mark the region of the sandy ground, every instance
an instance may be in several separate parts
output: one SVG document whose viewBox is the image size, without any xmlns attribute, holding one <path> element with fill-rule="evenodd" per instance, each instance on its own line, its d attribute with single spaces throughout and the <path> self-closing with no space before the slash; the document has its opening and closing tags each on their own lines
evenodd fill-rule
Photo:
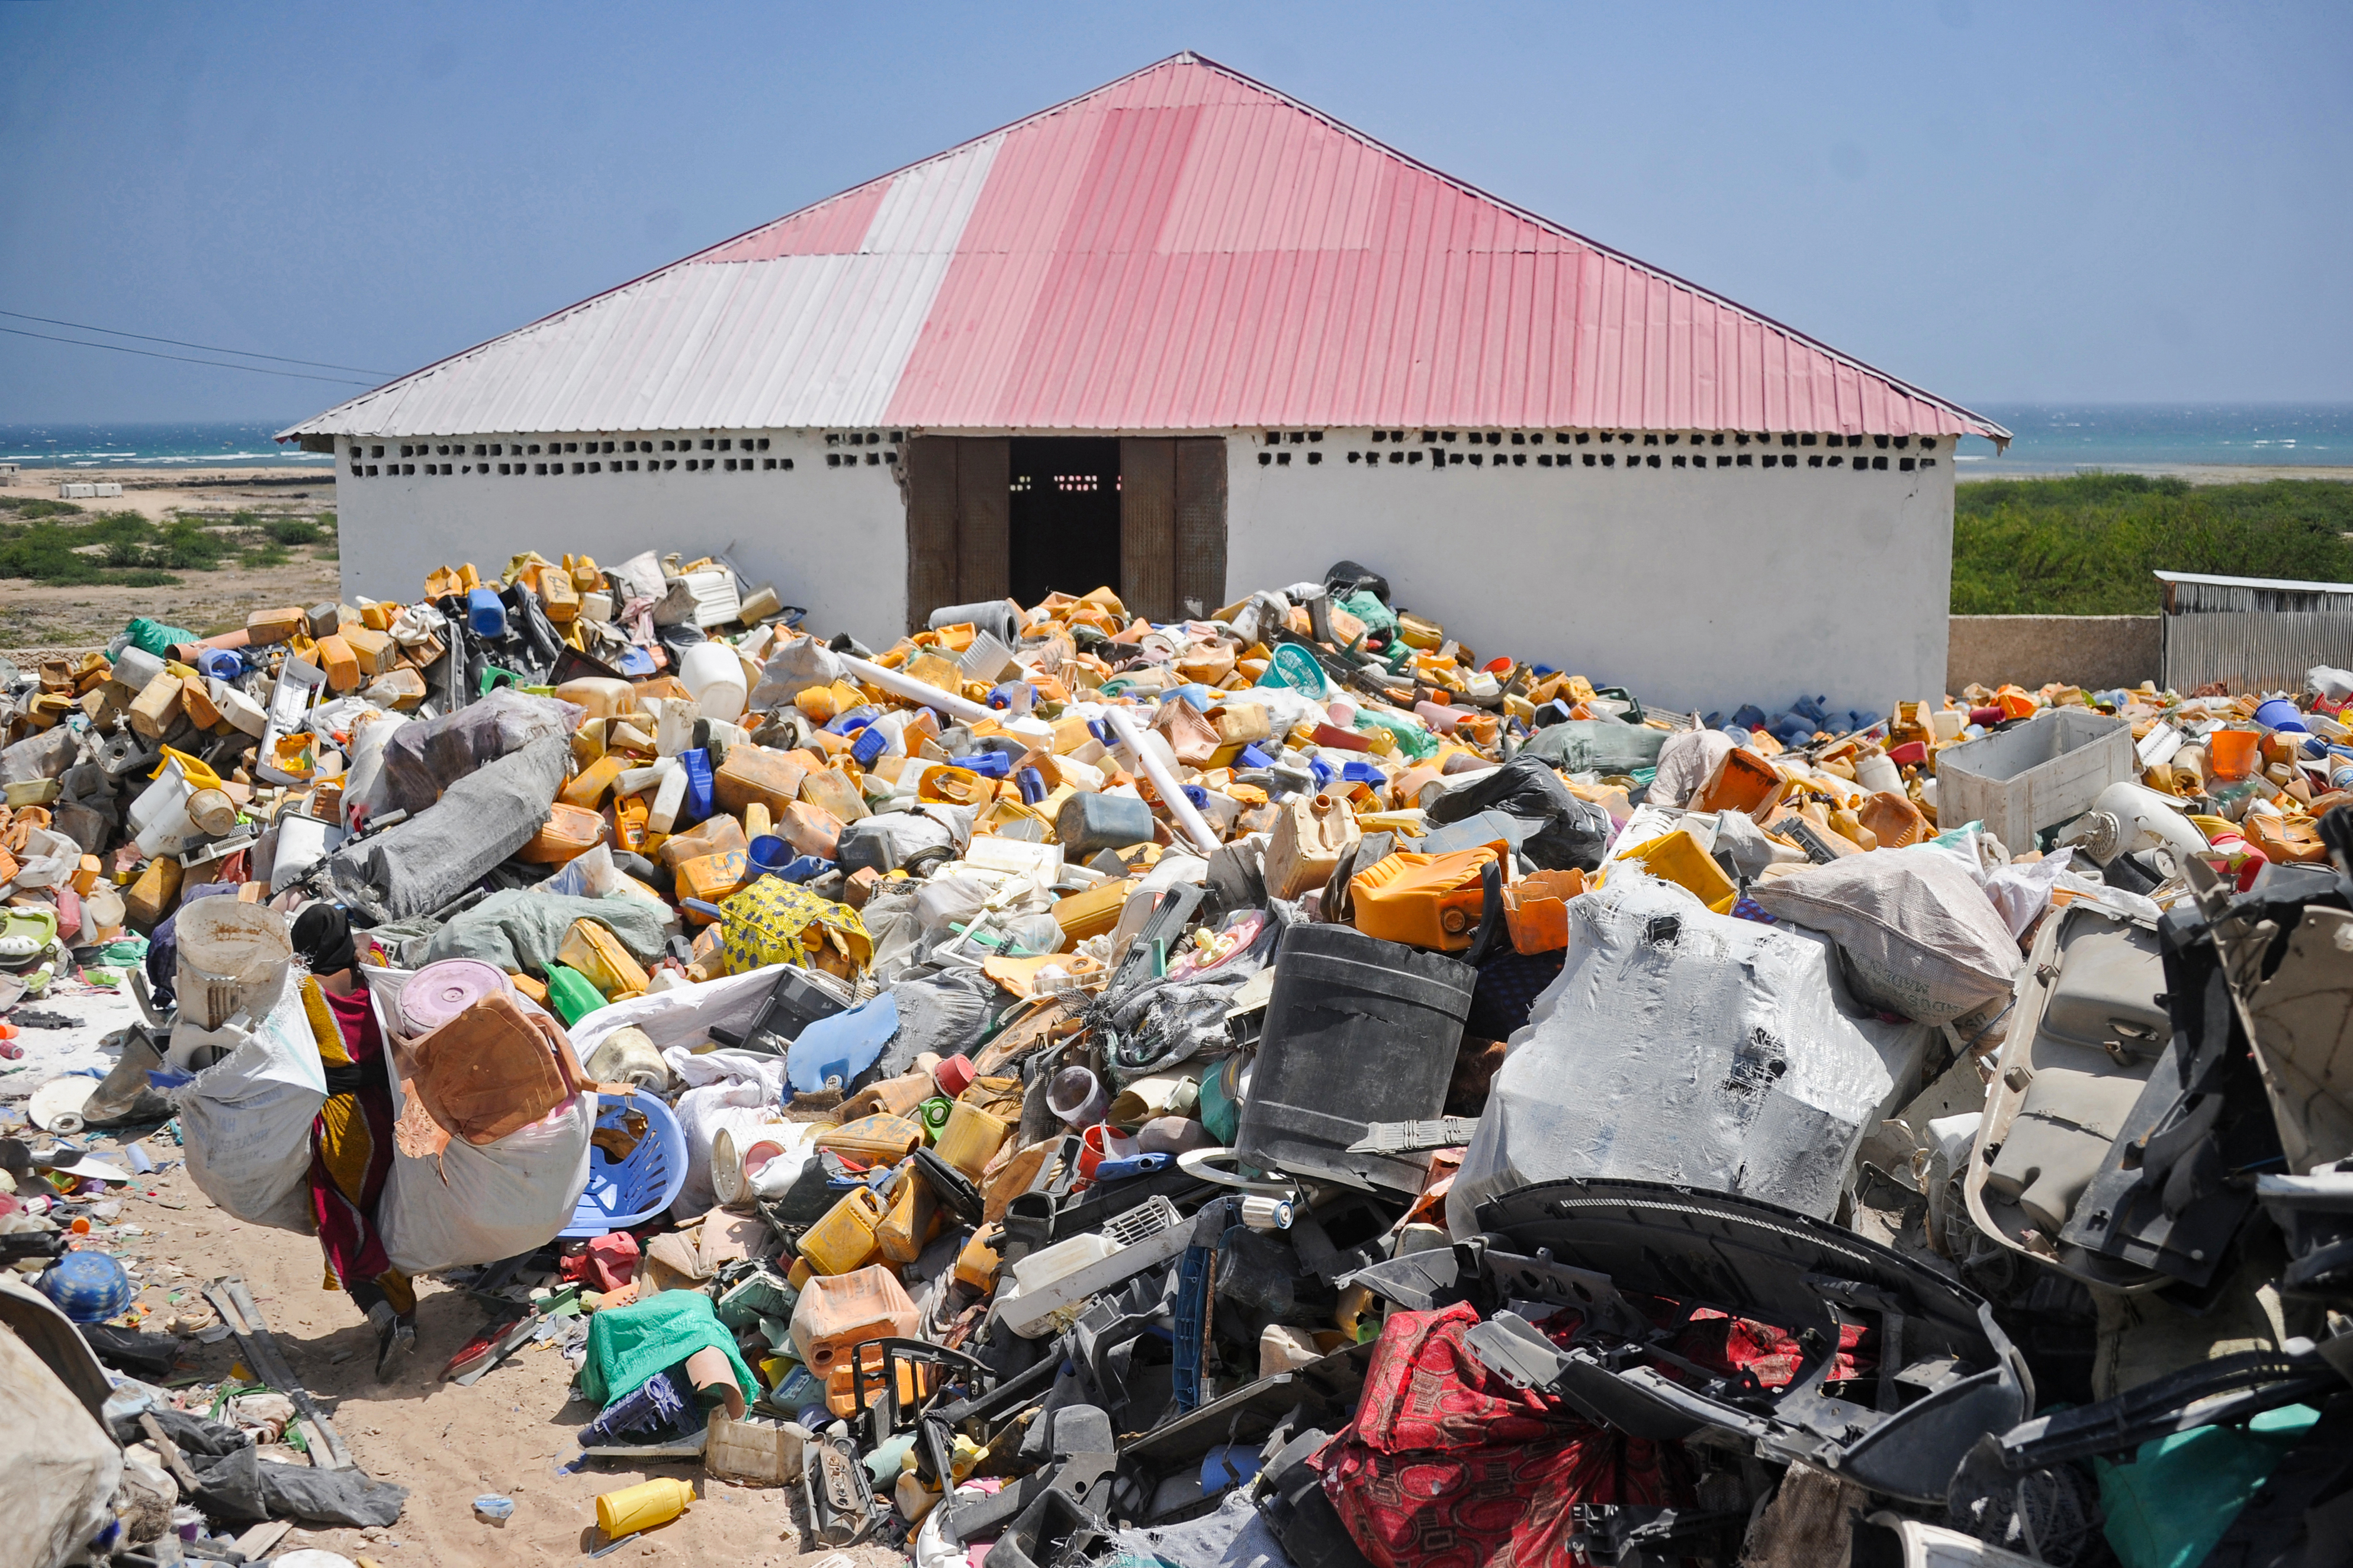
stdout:
<svg viewBox="0 0 2353 1568">
<path fill-rule="evenodd" d="M 596 1546 L 594 1497 L 659 1474 L 702 1482 L 705 1492 L 682 1516 L 620 1548 L 604 1562 L 723 1562 L 746 1568 L 818 1563 L 829 1552 L 800 1551 L 795 1492 L 707 1481 L 699 1465 L 607 1461 L 567 1471 L 580 1451 L 571 1438 L 596 1411 L 569 1400 L 570 1368 L 554 1350 L 530 1347 L 465 1388 L 439 1381 L 439 1369 L 486 1321 L 484 1310 L 461 1293 L 427 1280 L 420 1289 L 418 1350 L 394 1383 L 375 1381 L 375 1335 L 345 1295 L 322 1290 L 321 1255 L 311 1237 L 245 1225 L 215 1209 L 188 1179 L 172 1131 L 149 1134 L 142 1146 L 165 1171 L 136 1183 L 117 1225 L 90 1238 L 142 1269 L 147 1331 L 160 1331 L 179 1313 L 208 1314 L 197 1288 L 231 1272 L 243 1276 L 292 1366 L 324 1407 L 366 1473 L 412 1489 L 403 1518 L 383 1532 L 296 1529 L 278 1551 L 308 1545 L 375 1559 L 383 1568 L 573 1563 Z M 26 1057 L 0 1077 L 0 1131 L 22 1131 L 22 1100 L 62 1068 L 106 1065 L 94 1045 L 99 1033 L 127 1021 L 128 1003 L 87 993 L 43 1004 L 88 1021 L 75 1032 L 24 1030 Z M 208 1389 L 229 1374 L 237 1345 L 186 1341 L 181 1365 Z M 486 1492 L 513 1498 L 513 1517 L 498 1525 L 476 1518 L 471 1501 Z M 903 1562 L 899 1553 L 863 1544 L 849 1552 L 858 1568 Z M 88 1141 L 100 1157 L 122 1163 L 118 1140 L 94 1133 Z"/>
<path fill-rule="evenodd" d="M 213 572 L 184 571 L 177 587 L 46 586 L 14 580 L 0 587 L 0 651 L 22 658 L 42 652 L 69 652 L 101 646 L 132 616 L 142 615 L 209 635 L 242 625 L 249 611 L 289 605 L 313 605 L 339 595 L 339 563 L 315 548 L 297 546 L 282 566 L 251 569 L 231 562 Z M 74 470 L 72 479 L 117 480 L 125 486 L 122 497 L 74 502 L 90 512 L 136 510 L 157 523 L 187 513 L 227 515 L 238 511 L 309 518 L 335 510 L 333 472 L 288 474 L 281 470 L 197 470 L 160 474 L 148 469 Z M 56 470 L 26 471 L 1 496 L 54 498 Z"/>
</svg>

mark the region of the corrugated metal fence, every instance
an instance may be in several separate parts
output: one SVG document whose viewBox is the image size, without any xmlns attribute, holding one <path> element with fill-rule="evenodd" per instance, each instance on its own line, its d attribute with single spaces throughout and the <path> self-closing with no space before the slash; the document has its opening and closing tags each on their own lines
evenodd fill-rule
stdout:
<svg viewBox="0 0 2353 1568">
<path fill-rule="evenodd" d="M 2219 681 L 2232 692 L 2302 689 L 2306 671 L 2315 666 L 2353 667 L 2353 585 L 2206 576 L 2160 572 L 2155 574 L 2165 584 L 2162 625 L 2162 684 L 2182 693 Z"/>
</svg>

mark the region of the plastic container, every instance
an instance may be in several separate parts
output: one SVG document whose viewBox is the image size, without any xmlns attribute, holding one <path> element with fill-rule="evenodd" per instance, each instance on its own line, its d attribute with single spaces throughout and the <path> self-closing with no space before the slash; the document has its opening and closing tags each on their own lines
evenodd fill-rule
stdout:
<svg viewBox="0 0 2353 1568">
<path fill-rule="evenodd" d="M 2249 777 L 2257 765 L 2260 735 L 2252 730 L 2223 729 L 2211 732 L 2206 739 L 2214 778 L 2226 782 L 2233 782 Z"/>
<path fill-rule="evenodd" d="M 560 963 L 550 963 L 547 969 L 547 1003 L 568 1027 L 576 1025 L 581 1018 L 608 1005 L 607 999 L 586 976 Z"/>
<path fill-rule="evenodd" d="M 598 1528 L 607 1542 L 666 1522 L 681 1514 L 696 1497 L 691 1482 L 670 1478 L 658 1478 L 596 1497 L 596 1509 Z"/>
<path fill-rule="evenodd" d="M 257 1018 L 269 1010 L 290 970 L 292 952 L 286 917 L 269 907 L 228 897 L 199 899 L 181 910 L 175 921 L 178 948 L 176 991 L 182 1016 L 202 1029 L 216 1029 L 240 1011 Z"/>
<path fill-rule="evenodd" d="M 1056 836 L 1068 860 L 1082 861 L 1103 849 L 1117 849 L 1155 840 L 1155 819 L 1147 805 L 1138 796 L 1082 793 L 1070 797 L 1060 809 L 1054 822 Z"/>
<path fill-rule="evenodd" d="M 598 1095 L 598 1128 L 618 1128 L 628 1110 L 641 1111 L 647 1119 L 646 1133 L 624 1160 L 614 1163 L 601 1148 L 591 1145 L 587 1185 L 575 1210 L 572 1223 L 558 1234 L 566 1237 L 594 1237 L 642 1224 L 669 1207 L 684 1185 L 689 1172 L 685 1135 L 670 1107 L 652 1094 L 634 1093 L 628 1096 Z"/>
<path fill-rule="evenodd" d="M 751 871 L 754 876 L 778 874 L 796 858 L 794 850 L 782 837 L 770 834 L 753 838 L 750 842 L 747 858 Z"/>
<path fill-rule="evenodd" d="M 871 1265 L 836 1276 L 818 1276 L 801 1290 L 790 1323 L 791 1339 L 800 1360 L 812 1374 L 823 1378 L 857 1345 L 883 1337 L 913 1337 L 919 1331 L 921 1315 L 894 1272 Z"/>
<path fill-rule="evenodd" d="M 1496 863 L 1497 852 L 1490 846 L 1432 856 L 1408 852 L 1395 853 L 1356 873 L 1349 884 L 1356 927 L 1367 934 L 1439 952 L 1468 949 L 1484 911 L 1483 875 L 1485 867 Z"/>
<path fill-rule="evenodd" d="M 478 637 L 489 639 L 502 638 L 507 632 L 507 609 L 496 592 L 487 587 L 477 586 L 468 593 L 468 622 L 470 629 Z"/>
<path fill-rule="evenodd" d="M 1716 861 L 1691 833 L 1679 828 L 1626 851 L 1619 859 L 1640 867 L 1651 875 L 1681 886 L 1696 895 L 1714 913 L 1727 914 L 1738 897 L 1738 889 Z"/>
<path fill-rule="evenodd" d="M 798 1247 L 800 1257 L 818 1278 L 845 1275 L 865 1268 L 879 1256 L 878 1232 L 886 1215 L 885 1205 L 871 1188 L 860 1186 L 850 1189 L 801 1237 Z"/>
<path fill-rule="evenodd" d="M 2272 698 L 2262 702 L 2255 710 L 2255 721 L 2269 730 L 2306 733 L 2308 730 L 2304 715 L 2293 700 L 2284 698 Z"/>
<path fill-rule="evenodd" d="M 1092 1070 L 1083 1067 L 1070 1067 L 1060 1071 L 1048 1086 L 1047 1105 L 1057 1118 L 1072 1128 L 1083 1128 L 1101 1121 L 1109 1110 L 1110 1097 Z"/>
<path fill-rule="evenodd" d="M 976 1183 L 1011 1131 L 1006 1121 L 960 1100 L 952 1107 L 945 1126 L 936 1139 L 935 1152 L 941 1159 Z"/>
<path fill-rule="evenodd" d="M 779 974 L 744 1037 L 743 1048 L 781 1055 L 804 1028 L 821 1018 L 831 1016 L 844 1010 L 845 1003 L 816 984 L 805 973 L 787 965 Z"/>
<path fill-rule="evenodd" d="M 703 718 L 733 722 L 744 712 L 748 694 L 743 662 L 731 645 L 707 641 L 689 647 L 681 661 L 679 678 L 692 697 L 699 715 Z"/>
<path fill-rule="evenodd" d="M 1282 943 L 1246 1101 L 1240 1111 L 1234 1146 L 1250 1163 L 1292 1173 L 1419 1193 L 1428 1161 L 1346 1152 L 1369 1122 L 1430 1119 L 1441 1114 L 1477 973 L 1472 966 L 1449 957 L 1374 939 L 1345 926 L 1294 925 Z M 1204 1083 L 1203 1121 L 1209 1126 L 1210 1091 Z"/>
</svg>

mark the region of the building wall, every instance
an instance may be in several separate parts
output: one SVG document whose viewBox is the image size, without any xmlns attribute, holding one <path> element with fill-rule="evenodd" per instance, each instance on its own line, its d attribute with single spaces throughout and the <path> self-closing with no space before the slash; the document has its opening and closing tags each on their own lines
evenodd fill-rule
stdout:
<svg viewBox="0 0 2353 1568">
<path fill-rule="evenodd" d="M 1727 710 L 1746 700 L 1777 709 L 1802 693 L 1866 709 L 1945 691 L 1953 476 L 1948 441 L 1936 450 L 1706 445 L 1706 471 L 1690 468 L 1691 444 L 1512 443 L 1375 444 L 1368 430 L 1325 430 L 1313 442 L 1247 431 L 1229 437 L 1228 597 L 1314 578 L 1345 557 L 1388 575 L 1403 604 L 1455 629 L 1477 652 L 1535 658 L 1673 707 Z M 905 513 L 896 467 L 890 432 L 769 432 L 756 460 L 793 461 L 791 469 L 687 470 L 681 459 L 724 461 L 714 449 L 651 456 L 681 466 L 657 473 L 569 472 L 626 455 L 566 453 L 565 475 L 426 474 L 426 466 L 473 467 L 473 445 L 514 445 L 495 437 L 401 461 L 418 472 L 353 477 L 348 447 L 337 454 L 345 596 L 412 595 L 432 566 L 466 560 L 492 572 L 520 551 L 586 552 L 607 563 L 649 548 L 727 554 L 754 582 L 773 581 L 785 603 L 807 606 L 811 628 L 886 642 L 905 624 Z M 1885 471 L 1853 472 L 1852 458 L 1887 458 Z M 1461 458 L 1438 471 L 1430 452 Z M 1566 471 L 1538 458 L 1567 455 Z"/>
<path fill-rule="evenodd" d="M 655 437 L 651 454 L 624 454 L 625 436 L 612 438 L 615 452 L 518 452 L 559 439 L 544 436 L 483 437 L 400 459 L 401 443 L 362 442 L 361 463 L 380 471 L 354 476 L 349 442 L 338 443 L 338 501 L 343 595 L 390 598 L 413 596 L 432 567 L 470 560 L 485 574 L 501 571 L 512 555 L 533 549 L 551 559 L 582 552 L 608 565 L 648 549 L 727 555 L 754 584 L 772 581 L 784 603 L 810 608 L 810 627 L 889 642 L 905 624 L 905 519 L 890 432 L 731 432 L 693 436 L 694 451 L 660 452 Z M 726 460 L 744 461 L 745 441 L 754 443 L 750 463 L 791 461 L 791 468 L 725 469 Z M 529 469 L 562 463 L 563 474 L 496 472 L 501 464 Z M 677 464 L 659 472 L 627 471 L 630 460 Z M 506 447 L 499 457 L 474 457 L 475 446 Z M 717 452 L 721 437 L 736 449 Z M 686 460 L 715 466 L 687 469 Z M 457 472 L 427 474 L 446 464 Z"/>
<path fill-rule="evenodd" d="M 1267 447 L 1262 431 L 1230 445 L 1229 594 L 1314 578 L 1345 557 L 1387 575 L 1402 605 L 1443 622 L 1482 657 L 1506 653 L 1555 665 L 1670 707 L 1727 710 L 1746 700 L 1774 710 L 1801 694 L 1828 696 L 1833 707 L 1878 708 L 1945 691 L 1953 485 L 1950 443 L 1848 451 L 1751 444 L 1706 445 L 1707 471 L 1692 470 L 1690 437 L 1672 447 L 1607 442 L 1616 466 L 1585 466 L 1606 444 L 1569 445 L 1570 468 L 1539 467 L 1539 456 L 1563 453 L 1556 432 L 1542 446 L 1440 444 L 1466 459 L 1436 473 L 1422 445 L 1423 462 L 1391 463 L 1398 449 L 1359 430 L 1325 430 L 1322 441 Z M 1827 465 L 1858 457 L 1889 459 L 1886 472 Z M 1767 454 L 1799 458 L 1799 467 L 1761 467 Z"/>
<path fill-rule="evenodd" d="M 1952 616 L 1949 624 L 1948 682 L 1955 692 L 1971 681 L 1992 688 L 2010 682 L 2031 689 L 2059 681 L 2099 691 L 2160 679 L 2162 658 L 2161 616 Z"/>
</svg>

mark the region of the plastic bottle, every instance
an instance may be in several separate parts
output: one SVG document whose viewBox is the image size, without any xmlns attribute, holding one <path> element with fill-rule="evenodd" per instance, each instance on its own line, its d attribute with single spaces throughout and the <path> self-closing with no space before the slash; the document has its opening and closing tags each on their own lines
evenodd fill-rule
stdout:
<svg viewBox="0 0 2353 1568">
<path fill-rule="evenodd" d="M 596 1497 L 596 1508 L 598 1528 L 607 1542 L 663 1523 L 678 1516 L 696 1497 L 691 1482 L 670 1478 L 658 1478 Z"/>
<path fill-rule="evenodd" d="M 1883 751 L 1872 750 L 1858 756 L 1854 763 L 1856 783 L 1872 794 L 1903 795 L 1904 789 L 1900 771 Z"/>
<path fill-rule="evenodd" d="M 744 714 L 748 695 L 742 660 L 730 644 L 705 642 L 688 647 L 681 663 L 680 679 L 692 696 L 699 714 L 705 718 L 732 721 Z"/>
</svg>

